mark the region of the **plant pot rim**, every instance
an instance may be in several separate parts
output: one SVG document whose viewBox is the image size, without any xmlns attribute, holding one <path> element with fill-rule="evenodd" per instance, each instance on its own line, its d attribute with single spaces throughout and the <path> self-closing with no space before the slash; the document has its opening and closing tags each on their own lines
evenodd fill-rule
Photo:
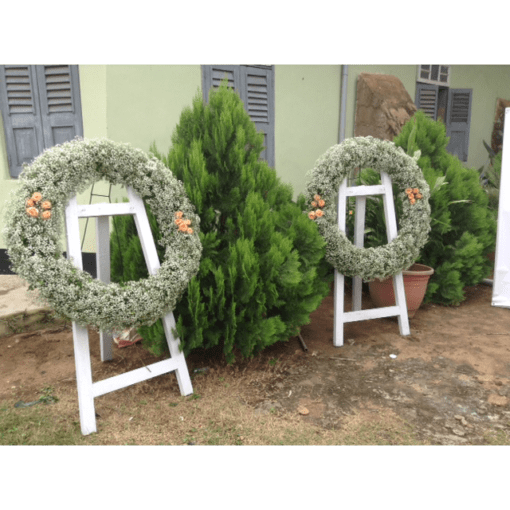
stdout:
<svg viewBox="0 0 510 510">
<path fill-rule="evenodd" d="M 434 273 L 434 269 L 428 266 L 421 264 L 415 263 L 408 269 L 403 271 L 403 275 L 425 276 L 429 276 L 433 274 Z"/>
</svg>

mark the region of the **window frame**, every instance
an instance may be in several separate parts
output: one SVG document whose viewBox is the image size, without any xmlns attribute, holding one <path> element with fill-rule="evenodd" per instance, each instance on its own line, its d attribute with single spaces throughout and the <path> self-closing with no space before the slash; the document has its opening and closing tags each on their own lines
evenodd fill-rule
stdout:
<svg viewBox="0 0 510 510">
<path fill-rule="evenodd" d="M 425 83 L 433 85 L 437 85 L 445 87 L 450 87 L 451 65 L 439 65 L 438 78 L 437 80 L 433 80 L 430 78 L 432 71 L 432 65 L 418 65 L 417 68 L 417 82 Z M 441 73 L 442 68 L 446 68 L 447 74 L 446 73 L 447 81 L 439 81 L 440 76 L 445 73 Z M 422 75 L 423 72 L 427 72 L 429 77 L 427 78 L 423 78 Z M 426 66 L 430 69 L 422 69 Z"/>
</svg>

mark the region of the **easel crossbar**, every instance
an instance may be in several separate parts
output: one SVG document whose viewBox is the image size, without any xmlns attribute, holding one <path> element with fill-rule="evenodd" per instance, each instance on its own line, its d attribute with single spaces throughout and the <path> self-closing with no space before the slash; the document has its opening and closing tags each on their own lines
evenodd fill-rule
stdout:
<svg viewBox="0 0 510 510">
<path fill-rule="evenodd" d="M 168 359 L 137 369 L 93 383 L 93 396 L 97 397 L 123 388 L 175 370 L 179 367 L 179 360 L 171 359 Z"/>
<path fill-rule="evenodd" d="M 387 192 L 387 188 L 383 185 L 359 185 L 361 186 L 347 187 L 345 190 L 345 196 L 360 196 L 381 195 L 385 195 Z"/>
<path fill-rule="evenodd" d="M 371 309 L 350 311 L 351 312 L 344 312 L 343 317 L 343 323 L 365 320 L 395 316 L 401 315 L 401 308 L 397 306 L 391 306 L 389 307 L 383 307 Z"/>
<path fill-rule="evenodd" d="M 102 203 L 83 205 L 76 205 L 77 216 L 80 218 L 112 216 L 125 215 L 132 215 L 136 213 L 135 206 L 131 203 L 126 202 L 122 203 Z"/>
</svg>

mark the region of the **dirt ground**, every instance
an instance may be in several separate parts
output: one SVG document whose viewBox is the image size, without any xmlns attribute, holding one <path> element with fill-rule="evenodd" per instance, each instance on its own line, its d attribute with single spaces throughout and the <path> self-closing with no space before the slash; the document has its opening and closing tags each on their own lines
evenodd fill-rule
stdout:
<svg viewBox="0 0 510 510">
<path fill-rule="evenodd" d="M 487 444 L 487 432 L 510 436 L 510 310 L 491 306 L 492 288 L 483 284 L 466 289 L 467 298 L 459 307 L 445 307 L 431 304 L 423 305 L 410 322 L 411 336 L 400 337 L 396 318 L 379 319 L 347 324 L 344 330 L 345 346 L 333 347 L 333 292 L 311 316 L 311 323 L 303 328 L 301 334 L 307 348 L 306 352 L 297 338 L 270 347 L 253 362 L 240 360 L 235 363 L 242 370 L 247 382 L 241 390 L 244 403 L 258 413 L 276 412 L 289 414 L 327 430 L 340 429 L 348 416 L 390 418 L 398 417 L 411 425 L 420 439 L 429 444 Z M 35 400 L 41 388 L 51 386 L 76 391 L 72 333 L 68 325 L 0 338 L 0 403 Z M 98 335 L 90 332 L 93 377 L 96 381 L 157 360 L 138 344 L 122 349 L 114 348 L 114 360 L 103 364 L 100 360 Z M 205 368 L 213 373 L 226 365 L 215 352 L 194 352 L 188 358 L 188 368 L 193 375 Z M 125 389 L 96 399 L 96 410 L 100 416 L 121 406 Z M 270 379 L 259 377 L 263 366 L 267 367 L 273 367 Z M 363 309 L 372 307 L 369 296 L 363 295 Z M 178 394 L 177 384 L 173 380 L 170 390 Z M 346 309 L 350 310 L 350 298 L 346 293 Z M 154 385 L 157 378 L 140 384 Z M 76 420 L 78 420 L 78 404 L 76 400 Z"/>
</svg>

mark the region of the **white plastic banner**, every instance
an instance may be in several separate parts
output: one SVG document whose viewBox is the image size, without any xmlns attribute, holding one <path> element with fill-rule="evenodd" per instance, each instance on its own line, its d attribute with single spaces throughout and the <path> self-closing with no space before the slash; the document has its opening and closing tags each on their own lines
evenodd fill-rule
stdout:
<svg viewBox="0 0 510 510">
<path fill-rule="evenodd" d="M 506 197 L 510 197 L 510 108 L 505 108 L 505 127 L 503 137 L 501 177 L 499 195 L 498 221 L 497 232 L 495 262 L 492 301 L 492 305 L 506 308 L 510 308 L 510 200 Z"/>
</svg>

